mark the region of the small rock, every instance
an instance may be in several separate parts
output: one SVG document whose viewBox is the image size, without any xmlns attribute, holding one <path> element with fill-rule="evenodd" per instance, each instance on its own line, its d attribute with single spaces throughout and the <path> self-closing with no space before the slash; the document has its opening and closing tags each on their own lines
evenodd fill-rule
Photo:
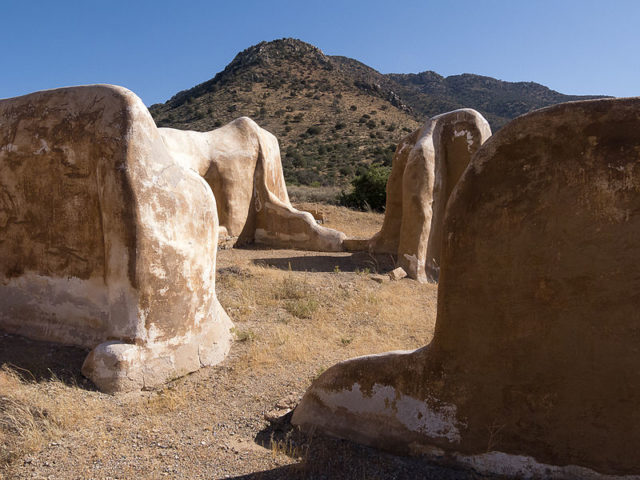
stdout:
<svg viewBox="0 0 640 480">
<path fill-rule="evenodd" d="M 271 423 L 278 423 L 283 421 L 284 417 L 292 411 L 290 407 L 289 409 L 277 409 L 264 413 L 264 419 Z"/>
<path fill-rule="evenodd" d="M 397 267 L 397 268 L 391 271 L 388 275 L 391 280 L 396 281 L 401 279 L 407 276 L 407 274 L 403 268 L 401 267 Z"/>
<path fill-rule="evenodd" d="M 276 407 L 279 409 L 292 409 L 298 403 L 299 399 L 297 394 L 292 393 L 285 397 L 281 399 L 276 403 Z"/>
</svg>

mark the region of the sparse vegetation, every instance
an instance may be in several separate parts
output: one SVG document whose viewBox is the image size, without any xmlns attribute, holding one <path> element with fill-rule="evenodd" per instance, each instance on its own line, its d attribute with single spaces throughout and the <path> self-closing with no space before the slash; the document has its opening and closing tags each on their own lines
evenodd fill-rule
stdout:
<svg viewBox="0 0 640 480">
<path fill-rule="evenodd" d="M 312 318 L 313 314 L 318 310 L 319 304 L 317 300 L 313 298 L 302 298 L 300 299 L 293 300 L 285 303 L 285 310 L 292 315 L 300 319 L 308 319 Z"/>
<path fill-rule="evenodd" d="M 359 452 L 359 447 L 279 433 L 272 435 L 262 416 L 280 399 L 295 391 L 299 396 L 316 376 L 335 363 L 358 355 L 423 346 L 432 337 L 435 318 L 436 286 L 407 281 L 378 284 L 366 272 L 374 267 L 367 255 L 267 250 L 232 249 L 219 251 L 216 289 L 219 300 L 235 324 L 235 340 L 228 358 L 217 367 L 206 368 L 174 381 L 162 389 L 123 396 L 103 395 L 80 383 L 35 377 L 8 364 L 0 372 L 0 448 L 4 465 L 0 466 L 0 478 L 50 477 L 55 478 L 220 478 L 282 469 L 282 476 L 291 478 L 293 469 L 322 468 L 316 477 L 338 478 L 347 465 L 357 465 L 357 474 L 369 478 L 379 477 L 380 459 L 372 463 L 369 454 Z M 345 230 L 353 236 L 369 236 L 380 228 L 383 215 L 322 205 L 328 226 Z M 28 357 L 48 367 L 64 347 L 56 347 Z M 1 359 L 17 357 L 16 340 L 0 336 Z M 383 271 L 393 266 L 385 257 L 376 260 Z M 401 459 L 390 457 L 388 471 L 393 473 Z M 79 380 L 82 355 L 72 369 Z M 336 455 L 345 453 L 343 463 L 336 462 Z M 302 208 L 313 209 L 319 205 L 303 204 Z M 332 274 L 337 264 L 341 274 Z"/>
<path fill-rule="evenodd" d="M 200 130 L 210 130 L 243 115 L 253 117 L 260 125 L 276 135 L 280 143 L 285 179 L 288 185 L 347 188 L 356 175 L 359 166 L 365 167 L 380 162 L 381 156 L 373 151 L 377 147 L 398 143 L 402 132 L 386 130 L 392 124 L 413 130 L 419 126 L 419 119 L 407 109 L 392 105 L 384 93 L 364 89 L 354 84 L 354 76 L 362 74 L 349 68 L 336 68 L 338 60 L 324 55 L 318 50 L 301 42 L 287 40 L 263 44 L 260 55 L 251 49 L 238 55 L 228 68 L 210 81 L 179 94 L 164 104 L 153 105 L 150 109 L 157 123 L 163 126 Z M 207 112 L 204 116 L 194 112 Z"/>
<path fill-rule="evenodd" d="M 297 161 L 283 157 L 283 168 L 287 184 L 348 187 L 360 168 L 381 162 L 381 155 L 373 152 L 374 148 L 398 143 L 402 137 L 418 128 L 425 118 L 459 108 L 470 107 L 479 110 L 489 121 L 494 131 L 516 116 L 537 108 L 566 101 L 590 98 L 564 95 L 532 82 L 511 83 L 471 74 L 443 77 L 429 70 L 418 74 L 382 74 L 353 59 L 325 55 L 315 47 L 293 39 L 283 39 L 257 45 L 239 53 L 227 68 L 205 83 L 179 93 L 164 104 L 153 105 L 150 110 L 158 125 L 187 129 L 209 130 L 243 115 L 252 116 L 264 127 L 278 137 L 282 152 L 295 149 Z M 389 166 L 392 157 L 387 153 L 382 163 Z"/>
<path fill-rule="evenodd" d="M 242 330 L 234 329 L 235 339 L 236 341 L 241 342 L 251 341 L 255 339 L 256 337 L 256 333 L 249 329 L 247 330 Z"/>
<path fill-rule="evenodd" d="M 77 410 L 68 402 L 69 396 L 61 382 L 54 378 L 42 386 L 30 381 L 30 372 L 21 372 L 27 376 L 22 376 L 15 370 L 5 365 L 0 368 L 0 478 L 2 478 L 2 467 L 11 463 L 25 454 L 38 451 L 50 442 L 58 438 L 65 430 L 74 426 L 79 417 Z"/>
</svg>

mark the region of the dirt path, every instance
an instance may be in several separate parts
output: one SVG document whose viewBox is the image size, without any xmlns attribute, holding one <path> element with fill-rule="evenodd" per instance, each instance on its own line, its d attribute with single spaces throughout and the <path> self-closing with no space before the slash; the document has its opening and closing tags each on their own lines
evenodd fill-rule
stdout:
<svg viewBox="0 0 640 480">
<path fill-rule="evenodd" d="M 422 346 L 430 340 L 435 322 L 436 287 L 407 280 L 379 284 L 370 278 L 374 268 L 383 271 L 393 267 L 384 260 L 362 255 L 285 251 L 232 249 L 218 252 L 217 294 L 236 325 L 236 340 L 228 358 L 219 366 L 204 369 L 177 380 L 158 391 L 112 396 L 97 392 L 79 373 L 86 351 L 0 335 L 0 425 L 4 443 L 0 459 L 10 463 L 0 469 L 0 478 L 102 479 L 219 478 L 266 479 L 286 478 L 411 479 L 417 478 L 460 479 L 483 478 L 471 472 L 432 466 L 418 459 L 399 457 L 331 438 L 307 437 L 293 430 L 286 420 L 272 425 L 263 418 L 282 397 L 298 399 L 316 375 L 338 361 L 358 355 Z"/>
</svg>

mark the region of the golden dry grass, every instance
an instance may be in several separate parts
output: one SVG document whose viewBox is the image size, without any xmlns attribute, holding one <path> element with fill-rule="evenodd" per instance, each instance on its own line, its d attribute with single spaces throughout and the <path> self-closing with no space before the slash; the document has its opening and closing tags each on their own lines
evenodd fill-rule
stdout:
<svg viewBox="0 0 640 480">
<path fill-rule="evenodd" d="M 303 202 L 299 203 L 295 203 L 294 207 L 301 210 L 310 211 L 316 209 L 324 213 L 325 219 L 324 226 L 344 232 L 348 237 L 363 238 L 368 238 L 372 236 L 380 230 L 384 216 L 384 213 L 355 211 L 344 207 L 308 202 Z"/>
<path fill-rule="evenodd" d="M 16 458 L 25 454 L 37 451 L 47 443 L 56 439 L 66 430 L 74 426 L 78 421 L 80 417 L 79 411 L 70 399 L 69 390 L 65 389 L 63 384 L 55 379 L 41 384 L 30 382 L 7 367 L 3 367 L 0 371 L 0 465 L 9 463 Z"/>
<path fill-rule="evenodd" d="M 350 357 L 399 349 L 419 348 L 430 340 L 435 323 L 436 286 L 419 284 L 410 280 L 377 284 L 367 274 L 299 272 L 253 265 L 247 262 L 241 274 L 225 275 L 218 279 L 218 289 L 221 302 L 232 315 L 242 340 L 250 340 L 248 348 L 240 362 L 243 368 L 255 370 L 269 369 L 292 362 L 304 362 L 311 358 L 327 358 L 327 364 L 334 358 L 345 359 Z"/>
<path fill-rule="evenodd" d="M 111 396 L 79 387 L 68 381 L 37 379 L 9 364 L 0 370 L 0 477 L 30 478 L 32 471 L 18 460 L 29 454 L 42 472 L 42 464 L 57 459 L 56 469 L 46 468 L 56 478 L 105 478 L 107 473 L 97 468 L 109 468 L 110 475 L 125 478 L 158 478 L 164 471 L 169 477 L 190 478 L 216 478 L 241 470 L 247 473 L 268 469 L 275 464 L 290 464 L 305 456 L 307 447 L 278 439 L 265 450 L 255 444 L 254 437 L 261 427 L 262 415 L 276 400 L 293 391 L 302 393 L 314 378 L 331 365 L 351 357 L 400 349 L 413 349 L 429 343 L 434 331 L 437 287 L 408 280 L 380 284 L 373 281 L 364 264 L 345 272 L 333 266 L 353 257 L 349 253 L 325 254 L 306 252 L 232 249 L 219 251 L 216 290 L 219 300 L 235 324 L 235 340 L 228 358 L 218 367 L 203 369 L 155 391 Z M 378 230 L 383 216 L 327 206 L 330 226 L 366 235 Z M 277 259 L 278 269 L 263 260 Z M 318 271 L 305 271 L 304 265 L 311 265 Z M 243 458 L 225 445 L 241 450 Z M 166 471 L 169 456 L 174 470 Z"/>
</svg>

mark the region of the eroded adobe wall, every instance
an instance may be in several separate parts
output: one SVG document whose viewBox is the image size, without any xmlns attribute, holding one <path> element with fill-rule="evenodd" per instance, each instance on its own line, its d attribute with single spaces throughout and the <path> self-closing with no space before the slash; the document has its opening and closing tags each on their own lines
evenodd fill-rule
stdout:
<svg viewBox="0 0 640 480">
<path fill-rule="evenodd" d="M 132 190 L 128 181 L 126 167 L 127 149 L 121 140 L 127 133 L 126 103 L 116 90 L 84 88 L 41 92 L 14 99 L 0 101 L 0 188 L 3 205 L 3 220 L 0 224 L 0 318 L 3 329 L 37 338 L 91 347 L 108 337 L 136 340 L 143 335 L 143 326 L 137 321 L 135 284 L 135 216 Z"/>
<path fill-rule="evenodd" d="M 159 128 L 166 146 L 176 160 L 198 172 L 208 182 L 217 200 L 220 222 L 230 236 L 238 237 L 238 243 L 259 243 L 281 248 L 296 248 L 325 251 L 341 251 L 345 234 L 317 225 L 312 216 L 294 209 L 290 203 L 283 174 L 277 138 L 246 117 L 241 117 L 218 129 L 208 132 L 183 131 L 166 128 Z"/>
<path fill-rule="evenodd" d="M 168 153 L 145 106 L 133 93 L 120 87 L 102 85 L 51 90 L 0 101 L 0 189 L 3 206 L 0 228 L 0 329 L 40 339 L 94 348 L 83 369 L 100 387 L 108 391 L 147 387 L 222 359 L 230 347 L 230 321 L 215 298 L 215 258 L 218 228 L 215 201 L 209 187 L 199 175 L 175 162 Z"/>
<path fill-rule="evenodd" d="M 640 461 L 635 453 L 640 443 L 640 417 L 636 414 L 640 395 L 640 352 L 636 347 L 640 335 L 637 263 L 640 258 L 640 156 L 640 99 L 611 99 L 563 104 L 522 116 L 504 127 L 480 149 L 458 183 L 449 202 L 445 221 L 436 331 L 432 343 L 421 350 L 354 359 L 332 367 L 311 386 L 294 415 L 293 423 L 384 448 L 416 453 L 469 466 L 482 471 L 537 478 L 596 478 L 600 475 L 639 475 Z"/>
<path fill-rule="evenodd" d="M 454 187 L 474 154 L 491 135 L 489 124 L 479 113 L 471 109 L 461 109 L 428 119 L 422 128 L 405 137 L 398 146 L 392 162 L 392 170 L 387 185 L 387 197 L 384 222 L 382 228 L 369 242 L 369 251 L 376 253 L 389 253 L 397 255 L 399 265 L 404 268 L 410 277 L 422 281 L 438 281 L 442 235 L 442 225 L 447 202 Z"/>
</svg>

